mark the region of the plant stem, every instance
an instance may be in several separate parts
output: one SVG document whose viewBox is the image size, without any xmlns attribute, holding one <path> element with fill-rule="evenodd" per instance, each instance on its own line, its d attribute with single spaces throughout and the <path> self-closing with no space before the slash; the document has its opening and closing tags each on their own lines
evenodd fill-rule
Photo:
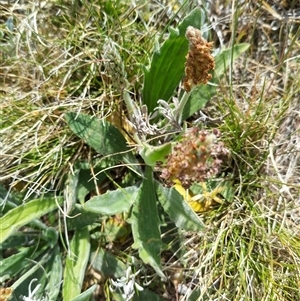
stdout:
<svg viewBox="0 0 300 301">
<path fill-rule="evenodd" d="M 182 123 L 182 118 L 183 110 L 189 98 L 191 92 L 184 92 L 184 93 L 179 103 L 179 105 L 175 112 L 174 117 L 175 115 L 175 120 L 177 121 L 179 125 Z"/>
</svg>

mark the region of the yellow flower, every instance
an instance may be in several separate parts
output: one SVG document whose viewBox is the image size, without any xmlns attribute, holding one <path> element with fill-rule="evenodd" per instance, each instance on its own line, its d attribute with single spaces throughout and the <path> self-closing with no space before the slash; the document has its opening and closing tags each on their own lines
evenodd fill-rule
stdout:
<svg viewBox="0 0 300 301">
<path fill-rule="evenodd" d="M 205 183 L 206 182 L 201 182 L 202 189 L 203 193 L 201 194 L 194 195 L 189 189 L 184 188 L 179 180 L 174 180 L 173 182 L 175 183 L 173 187 L 177 190 L 177 192 L 183 196 L 183 198 L 190 206 L 194 211 L 199 213 L 207 211 L 211 209 L 211 207 L 217 204 L 221 204 L 224 202 L 217 196 L 224 190 L 224 186 L 217 186 L 216 188 L 209 192 L 207 191 L 207 187 Z"/>
</svg>

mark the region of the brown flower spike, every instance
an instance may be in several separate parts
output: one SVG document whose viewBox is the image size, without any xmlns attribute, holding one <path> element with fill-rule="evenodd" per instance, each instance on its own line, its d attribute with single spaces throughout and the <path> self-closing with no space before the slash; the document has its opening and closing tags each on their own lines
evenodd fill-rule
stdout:
<svg viewBox="0 0 300 301">
<path fill-rule="evenodd" d="M 164 179 L 168 185 L 172 185 L 175 180 L 179 180 L 182 184 L 183 187 L 187 189 L 194 183 L 204 182 L 206 179 L 211 178 L 219 172 L 222 161 L 222 158 L 228 154 L 228 150 L 224 147 L 223 143 L 217 140 L 221 133 L 215 128 L 212 133 L 206 130 L 202 130 L 197 127 L 194 127 L 187 130 L 187 131 L 183 136 L 181 141 L 174 146 L 171 154 L 167 157 L 167 161 L 162 170 L 160 177 Z"/>
<path fill-rule="evenodd" d="M 189 41 L 189 51 L 186 57 L 185 70 L 185 77 L 183 81 L 183 85 L 186 92 L 190 92 L 193 87 L 200 84 L 205 84 L 211 79 L 212 75 L 208 73 L 210 70 L 214 69 L 215 65 L 214 57 L 211 54 L 211 50 L 214 42 L 207 42 L 201 35 L 201 31 L 189 25 L 186 32 L 186 37 Z"/>
</svg>

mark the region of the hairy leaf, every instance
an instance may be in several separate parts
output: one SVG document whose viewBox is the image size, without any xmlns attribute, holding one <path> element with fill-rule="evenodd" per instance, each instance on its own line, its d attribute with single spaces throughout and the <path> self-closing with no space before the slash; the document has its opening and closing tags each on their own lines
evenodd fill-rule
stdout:
<svg viewBox="0 0 300 301">
<path fill-rule="evenodd" d="M 126 266 L 125 264 L 114 255 L 111 253 L 105 250 L 100 248 L 97 252 L 92 252 L 90 258 L 91 264 L 93 268 L 101 272 L 101 274 L 105 277 L 110 277 L 119 278 L 125 276 Z"/>
<path fill-rule="evenodd" d="M 76 230 L 71 242 L 70 247 L 69 253 L 66 259 L 66 264 L 64 272 L 63 295 L 63 300 L 72 300 L 76 297 L 80 295 L 82 285 L 90 253 L 90 236 L 89 231 L 87 227 L 80 230 Z"/>
<path fill-rule="evenodd" d="M 33 251 L 34 253 L 33 247 L 28 247 L 30 248 L 25 248 L 19 252 L 10 256 L 6 258 L 2 258 L 1 261 L 0 278 L 3 279 L 1 282 L 7 277 L 8 277 L 8 279 L 18 272 L 23 268 L 29 264 L 25 259 L 32 255 Z"/>
<path fill-rule="evenodd" d="M 90 212 L 106 215 L 114 215 L 118 213 L 124 212 L 128 212 L 130 208 L 136 199 L 138 192 L 138 187 L 132 186 L 125 188 L 120 188 L 113 191 L 109 191 L 102 195 L 94 197 L 88 201 L 84 204 L 83 209 Z"/>
<path fill-rule="evenodd" d="M 76 297 L 77 298 L 72 299 L 72 301 L 87 301 L 91 300 L 92 295 L 96 289 L 97 288 L 97 284 L 95 284 L 88 289 Z"/>
<path fill-rule="evenodd" d="M 62 204 L 64 198 L 60 197 L 56 198 L 52 197 L 50 198 L 44 198 L 32 200 L 25 204 L 12 209 L 0 218 L 0 243 L 6 240 L 12 233 L 28 223 L 33 220 L 39 218 L 44 215 L 57 208 L 57 204 Z"/>
<path fill-rule="evenodd" d="M 188 231 L 198 231 L 203 230 L 204 226 L 203 222 L 200 219 L 188 204 L 178 192 L 173 188 L 165 188 L 159 183 L 157 187 L 158 197 L 159 201 L 163 207 L 165 211 L 175 223 L 176 226 Z"/>
<path fill-rule="evenodd" d="M 12 287 L 16 296 L 27 295 L 30 287 L 30 291 L 32 291 L 39 285 L 37 292 L 35 293 L 35 297 L 38 298 L 44 296 L 44 292 L 46 284 L 45 280 L 49 281 L 45 275 L 45 270 L 43 267 L 47 265 L 51 260 L 53 254 L 53 250 L 45 247 L 41 249 L 34 245 L 37 252 L 33 251 L 33 256 L 29 256 L 23 260 L 28 263 L 26 267 L 17 275 L 19 276 L 13 284 Z"/>
<path fill-rule="evenodd" d="M 51 260 L 47 266 L 48 270 L 48 276 L 46 290 L 49 301 L 56 301 L 60 291 L 60 285 L 62 278 L 63 272 L 61 254 L 60 255 L 58 248 L 54 254 L 53 259 L 54 260 Z"/>
<path fill-rule="evenodd" d="M 160 266 L 160 253 L 162 245 L 160 230 L 160 221 L 158 215 L 156 197 L 153 182 L 152 168 L 146 166 L 146 173 L 136 201 L 134 204 L 131 217 L 128 221 L 131 223 L 134 242 L 133 247 L 139 250 L 139 254 L 142 260 L 153 267 L 160 277 L 165 278 Z"/>
<path fill-rule="evenodd" d="M 139 172 L 140 168 L 133 164 L 137 164 L 137 161 L 132 152 L 128 149 L 126 140 L 119 130 L 106 120 L 102 119 L 101 120 L 95 117 L 88 115 L 82 113 L 78 114 L 74 112 L 70 112 L 65 114 L 66 120 L 71 130 L 80 138 L 87 144 L 103 156 L 112 155 L 117 159 L 126 163 L 133 166 L 130 167 Z"/>
</svg>

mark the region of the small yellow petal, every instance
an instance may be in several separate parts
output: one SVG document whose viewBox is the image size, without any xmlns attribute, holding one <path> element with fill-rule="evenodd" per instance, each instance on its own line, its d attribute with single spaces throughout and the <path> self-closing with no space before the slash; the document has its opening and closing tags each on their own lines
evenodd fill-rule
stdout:
<svg viewBox="0 0 300 301">
<path fill-rule="evenodd" d="M 188 202 L 188 203 L 190 206 L 194 211 L 200 213 L 198 212 L 203 212 L 207 210 L 207 209 L 209 209 L 204 206 L 204 202 L 192 201 Z"/>
<path fill-rule="evenodd" d="M 192 198 L 192 197 L 189 192 L 189 190 L 184 188 L 179 180 L 175 179 L 177 180 L 172 181 L 176 184 L 173 186 L 181 196 L 183 197 L 185 201 L 190 202 Z"/>
</svg>

